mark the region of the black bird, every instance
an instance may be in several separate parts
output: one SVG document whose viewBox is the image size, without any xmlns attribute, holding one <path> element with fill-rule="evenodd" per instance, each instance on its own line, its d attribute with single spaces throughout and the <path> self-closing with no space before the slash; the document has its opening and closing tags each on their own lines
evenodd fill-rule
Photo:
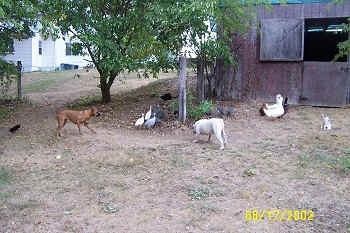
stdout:
<svg viewBox="0 0 350 233">
<path fill-rule="evenodd" d="M 288 102 L 288 97 L 286 96 L 283 102 L 283 106 L 284 112 L 282 116 L 279 118 L 281 118 L 286 114 L 288 110 L 288 105 L 289 107 Z"/>
<path fill-rule="evenodd" d="M 9 132 L 13 133 L 17 131 L 21 126 L 22 125 L 18 124 L 14 126 L 9 129 Z"/>
<path fill-rule="evenodd" d="M 171 94 L 172 93 L 165 93 L 167 94 L 162 94 L 164 95 L 160 96 L 161 99 L 165 101 L 170 100 L 174 98 Z"/>
<path fill-rule="evenodd" d="M 285 97 L 284 101 L 283 102 L 283 106 L 285 113 L 287 112 L 288 108 L 288 97 Z"/>
<path fill-rule="evenodd" d="M 263 111 L 264 107 L 263 105 L 259 110 L 261 116 L 265 116 L 265 112 Z"/>
</svg>

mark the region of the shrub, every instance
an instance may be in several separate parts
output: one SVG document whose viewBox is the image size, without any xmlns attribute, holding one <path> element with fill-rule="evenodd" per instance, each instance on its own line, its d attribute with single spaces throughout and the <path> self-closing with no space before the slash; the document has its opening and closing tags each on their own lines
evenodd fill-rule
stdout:
<svg viewBox="0 0 350 233">
<path fill-rule="evenodd" d="M 0 98 L 3 99 L 7 98 L 9 89 L 13 81 L 17 76 L 17 70 L 15 65 L 2 60 L 0 60 Z"/>
<path fill-rule="evenodd" d="M 189 116 L 194 119 L 197 120 L 201 119 L 202 117 L 211 113 L 211 110 L 213 106 L 212 102 L 207 100 L 204 100 L 203 102 L 202 100 L 198 106 L 191 109 L 191 111 L 189 111 Z"/>
<path fill-rule="evenodd" d="M 202 118 L 204 116 L 211 113 L 211 108 L 212 110 L 213 105 L 212 101 L 205 100 L 200 102 L 198 106 L 195 106 L 194 102 L 194 98 L 192 94 L 189 92 L 187 92 L 186 97 L 186 106 L 188 117 L 194 119 L 194 120 L 198 120 Z M 178 110 L 178 100 L 175 100 L 170 102 L 169 107 L 170 111 L 173 112 Z"/>
</svg>

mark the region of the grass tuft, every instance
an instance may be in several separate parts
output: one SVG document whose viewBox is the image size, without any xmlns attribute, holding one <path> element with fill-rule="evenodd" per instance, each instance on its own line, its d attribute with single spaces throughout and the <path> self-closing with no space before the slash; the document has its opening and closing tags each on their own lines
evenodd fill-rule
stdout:
<svg viewBox="0 0 350 233">
<path fill-rule="evenodd" d="M 206 188 L 195 188 L 188 190 L 188 195 L 191 199 L 192 200 L 200 200 L 205 199 L 211 196 L 212 196 L 212 191 L 210 189 Z"/>
<path fill-rule="evenodd" d="M 0 185 L 2 185 L 6 184 L 11 183 L 12 179 L 12 175 L 10 170 L 4 167 L 0 167 Z"/>
</svg>

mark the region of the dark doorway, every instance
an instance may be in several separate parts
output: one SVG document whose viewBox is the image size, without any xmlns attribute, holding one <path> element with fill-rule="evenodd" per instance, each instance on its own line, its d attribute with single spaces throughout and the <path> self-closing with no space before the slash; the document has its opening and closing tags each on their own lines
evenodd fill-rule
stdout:
<svg viewBox="0 0 350 233">
<path fill-rule="evenodd" d="M 344 41 L 348 39 L 348 33 L 343 30 L 341 25 L 347 23 L 347 18 L 314 18 L 312 19 L 305 19 L 304 44 L 304 61 L 313 61 L 328 62 L 333 60 L 335 56 L 338 52 L 337 44 Z M 346 62 L 348 57 L 343 56 L 336 61 L 341 62 Z"/>
</svg>

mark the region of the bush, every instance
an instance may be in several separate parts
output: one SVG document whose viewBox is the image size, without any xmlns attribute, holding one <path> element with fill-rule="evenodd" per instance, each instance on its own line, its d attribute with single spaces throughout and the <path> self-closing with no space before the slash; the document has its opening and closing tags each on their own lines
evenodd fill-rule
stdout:
<svg viewBox="0 0 350 233">
<path fill-rule="evenodd" d="M 189 117 L 194 118 L 192 119 L 198 120 L 202 118 L 202 117 L 211 113 L 211 108 L 212 110 L 213 105 L 211 101 L 210 101 L 205 100 L 200 102 L 199 106 L 195 107 L 191 107 L 193 108 L 189 110 Z"/>
<path fill-rule="evenodd" d="M 194 119 L 194 120 L 198 120 L 202 118 L 204 116 L 211 113 L 211 108 L 212 110 L 213 105 L 212 101 L 205 100 L 200 102 L 198 106 L 195 106 L 194 102 L 194 98 L 192 94 L 189 92 L 187 92 L 186 97 L 187 103 L 186 101 L 186 106 L 188 117 Z M 178 111 L 178 100 L 175 100 L 170 102 L 169 107 L 170 111 L 173 112 Z"/>
<path fill-rule="evenodd" d="M 15 65 L 7 62 L 0 59 L 0 98 L 2 99 L 6 99 L 8 96 L 8 92 L 11 85 L 13 81 L 17 76 L 17 70 Z"/>
</svg>

